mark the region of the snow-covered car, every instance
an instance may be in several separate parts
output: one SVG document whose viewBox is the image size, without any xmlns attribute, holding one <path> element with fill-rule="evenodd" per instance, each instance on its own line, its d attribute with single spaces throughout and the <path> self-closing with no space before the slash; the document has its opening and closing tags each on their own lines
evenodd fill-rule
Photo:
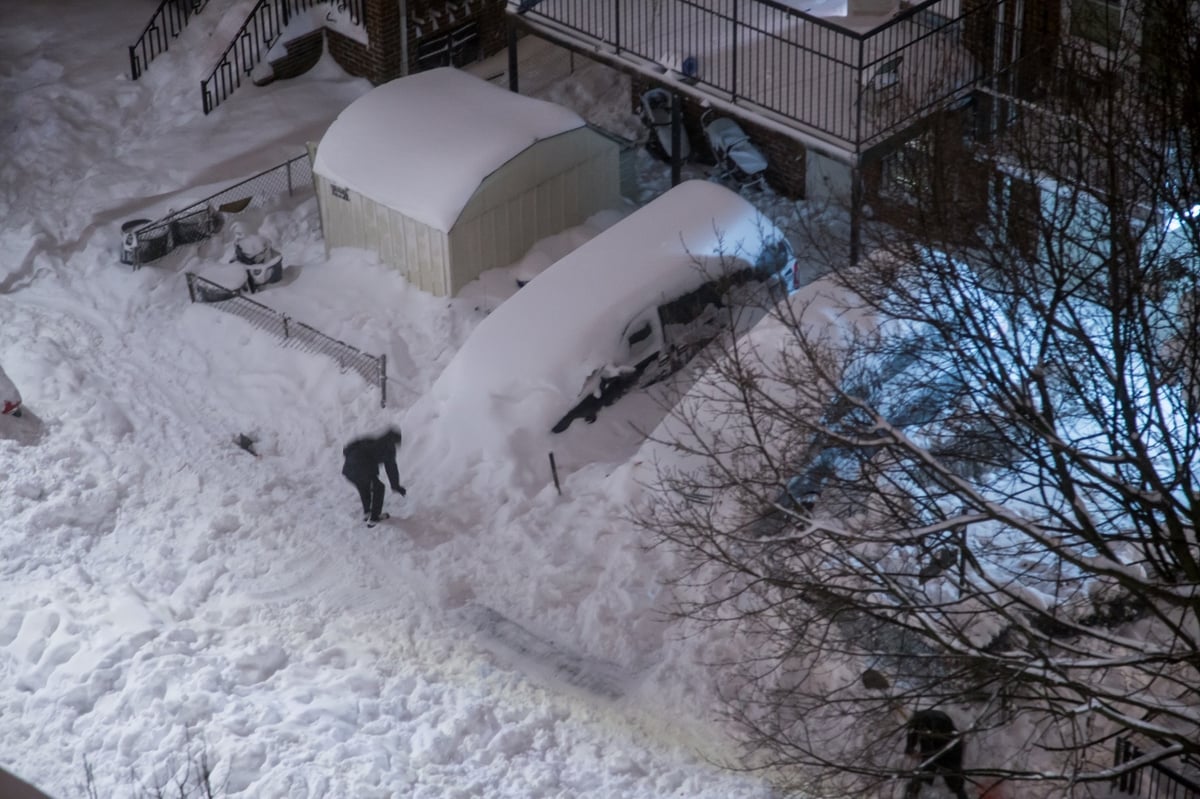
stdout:
<svg viewBox="0 0 1200 799">
<path fill-rule="evenodd" d="M 809 513 L 820 503 L 830 515 L 855 506 L 862 498 L 829 494 L 827 487 L 851 485 L 876 452 L 876 447 L 853 447 L 842 442 L 868 435 L 877 423 L 872 410 L 889 424 L 924 442 L 948 462 L 970 471 L 970 457 L 993 457 L 979 448 L 987 444 L 980 431 L 944 423 L 956 413 L 970 393 L 947 364 L 941 364 L 922 339 L 930 334 L 909 322 L 885 318 L 835 279 L 826 278 L 804 286 L 790 297 L 790 310 L 766 317 L 736 342 L 737 367 L 758 375 L 749 379 L 758 394 L 753 430 L 742 408 L 738 372 L 719 360 L 694 385 L 650 436 L 651 442 L 680 442 L 679 450 L 688 453 L 740 452 L 743 441 L 757 440 L 775 464 L 790 464 L 776 492 L 751 528 L 755 536 L 777 535 L 796 514 Z M 799 358 L 798 330 L 804 339 L 836 351 L 862 339 L 866 347 L 848 360 L 835 385 L 805 398 L 797 397 L 789 360 Z M 673 447 L 657 447 L 655 453 L 641 452 L 638 460 L 665 464 L 678 473 L 694 473 L 705 468 L 705 456 L 685 456 L 701 462 L 683 463 Z M 797 401 L 808 403 L 807 413 L 818 427 L 843 434 L 811 437 L 793 423 Z M 774 403 L 789 412 L 774 414 L 762 411 Z M 998 313 L 998 309 L 979 301 L 981 309 Z M 968 441 L 951 430 L 971 436 Z"/>
<path fill-rule="evenodd" d="M 21 396 L 14 383 L 0 367 L 0 413 L 17 417 L 21 417 Z"/>
<path fill-rule="evenodd" d="M 848 439 L 870 436 L 876 428 L 875 413 L 888 425 L 915 439 L 926 439 L 932 452 L 942 453 L 947 462 L 956 461 L 955 453 L 967 443 L 945 434 L 947 417 L 954 413 L 967 394 L 967 387 L 945 370 L 918 357 L 902 340 L 894 351 L 880 357 L 864 359 L 852 375 L 845 375 L 837 396 L 824 409 L 819 418 L 820 428 L 834 432 L 829 437 L 820 435 L 805 448 L 796 473 L 787 482 L 755 529 L 758 536 L 775 535 L 786 525 L 788 516 L 811 513 L 819 503 L 827 505 L 825 511 L 835 516 L 860 506 L 862 498 L 836 491 L 836 501 L 827 501 L 823 496 L 828 486 L 851 487 L 864 468 L 878 455 L 876 446 L 859 447 L 836 443 L 830 438 L 844 436 Z M 983 443 L 976 435 L 970 444 L 976 448 Z"/>
<path fill-rule="evenodd" d="M 759 441 L 772 458 L 783 459 L 793 456 L 794 432 L 789 432 L 788 414 L 758 416 L 752 421 L 741 410 L 742 395 L 737 385 L 739 369 L 757 376 L 751 379 L 765 404 L 777 403 L 779 408 L 792 408 L 797 399 L 792 385 L 777 378 L 788 372 L 788 363 L 797 356 L 798 334 L 831 347 L 840 347 L 878 328 L 878 319 L 870 307 L 832 278 L 826 277 L 809 283 L 791 294 L 786 305 L 781 305 L 746 332 L 702 374 L 655 429 L 634 460 L 677 474 L 700 474 L 708 468 L 710 453 L 731 453 L 743 451 L 745 441 Z M 811 499 L 800 475 L 791 483 L 801 502 Z M 819 415 L 823 409 L 814 404 L 812 414 Z"/>
<path fill-rule="evenodd" d="M 733 326 L 748 326 L 765 314 L 768 301 L 793 289 L 794 258 L 791 248 L 778 228 L 745 199 L 724 187 L 705 181 L 688 181 L 675 187 L 613 225 L 546 269 L 480 322 L 438 380 L 443 394 L 451 394 L 449 386 L 478 385 L 476 398 L 510 407 L 518 403 L 543 420 L 547 431 L 565 432 L 576 419 L 594 421 L 598 412 L 635 387 L 651 385 L 678 370 L 717 335 Z"/>
<path fill-rule="evenodd" d="M 782 488 L 772 506 L 800 514 L 812 511 L 829 485 L 852 486 L 865 467 L 879 455 L 877 446 L 854 447 L 840 442 L 869 438 L 884 424 L 921 443 L 949 467 L 964 474 L 977 472 L 983 464 L 999 461 L 1004 456 L 977 415 L 980 409 L 967 409 L 972 393 L 948 352 L 927 344 L 937 336 L 926 324 L 894 319 L 879 322 L 873 333 L 874 342 L 869 353 L 853 358 L 828 402 L 819 410 L 818 427 L 829 432 L 808 443 L 796 464 L 796 472 Z M 979 330 L 991 330 L 993 340 L 1004 338 L 1009 328 L 1008 316 L 989 291 L 985 281 L 968 264 L 938 251 L 926 250 L 915 263 L 937 263 L 940 270 L 953 270 L 954 302 L 973 309 L 970 317 Z M 834 515 L 858 506 L 862 498 L 841 496 L 826 510 Z M 776 523 L 769 511 L 759 529 L 763 535 L 773 534 Z M 880 268 L 896 257 L 890 253 L 873 254 L 872 261 Z M 954 323 L 956 311 L 947 307 L 945 324 Z M 932 314 L 942 311 L 931 296 Z M 916 281 L 926 279 L 917 272 Z"/>
</svg>

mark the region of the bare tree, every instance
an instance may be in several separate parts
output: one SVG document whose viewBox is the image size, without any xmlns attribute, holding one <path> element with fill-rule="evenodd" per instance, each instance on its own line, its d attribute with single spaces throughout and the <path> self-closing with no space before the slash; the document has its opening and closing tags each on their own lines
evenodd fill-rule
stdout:
<svg viewBox="0 0 1200 799">
<path fill-rule="evenodd" d="M 736 678 L 726 678 L 726 705 L 761 767 L 787 768 L 808 793 L 877 790 L 922 768 L 902 755 L 904 722 L 918 709 L 948 708 L 967 737 L 966 777 L 981 791 L 1000 781 L 1036 783 L 1072 796 L 1146 763 L 1200 763 L 1200 539 L 1197 535 L 1197 471 L 1200 466 L 1200 88 L 1185 75 L 1200 74 L 1200 10 L 1187 0 L 1149 0 L 1139 6 L 1142 24 L 1107 54 L 1058 46 L 1048 63 L 1063 74 L 1100 76 L 1094 93 L 1050 90 L 1036 100 L 997 104 L 1019 112 L 1005 132 L 978 148 L 992 202 L 967 225 L 949 187 L 964 185 L 962 163 L 928 162 L 914 205 L 919 235 L 877 225 L 858 265 L 831 263 L 832 277 L 777 311 L 769 327 L 727 345 L 661 431 L 671 457 L 660 465 L 655 501 L 639 515 L 657 542 L 683 552 L 689 569 L 676 578 L 680 614 L 739 636 Z M 1134 734 L 1142 756 L 1114 766 L 1115 739 Z"/>
</svg>

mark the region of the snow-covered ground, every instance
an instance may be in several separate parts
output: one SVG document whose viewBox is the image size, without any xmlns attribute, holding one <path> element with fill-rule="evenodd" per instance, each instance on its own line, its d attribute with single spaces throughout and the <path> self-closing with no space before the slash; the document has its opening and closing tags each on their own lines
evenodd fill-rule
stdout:
<svg viewBox="0 0 1200 799">
<path fill-rule="evenodd" d="M 0 420 L 0 765 L 59 797 L 80 795 L 87 760 L 105 797 L 126 795 L 132 782 L 153 785 L 203 747 L 228 795 L 247 797 L 768 797 L 773 792 L 761 779 L 720 767 L 734 762 L 734 744 L 715 720 L 711 662 L 724 641 L 679 635 L 659 586 L 668 555 L 647 550 L 623 511 L 642 494 L 629 459 L 639 441 L 616 415 L 586 430 L 610 435 L 603 459 L 571 457 L 572 438 L 563 436 L 562 494 L 554 490 L 545 452 L 529 452 L 515 470 L 444 458 L 425 464 L 400 447 L 400 469 L 410 500 L 387 499 L 394 519 L 371 530 L 360 524 L 355 490 L 338 474 L 345 441 L 398 424 L 408 439 L 454 444 L 456 429 L 409 430 L 405 418 L 490 306 L 516 287 L 501 271 L 453 301 L 424 294 L 359 250 L 324 253 L 314 201 L 289 201 L 244 220 L 281 246 L 290 276 L 260 299 L 329 334 L 389 360 L 388 407 L 380 409 L 378 391 L 321 356 L 280 347 L 272 335 L 210 307 L 189 304 L 182 271 L 216 266 L 228 256 L 228 236 L 134 272 L 118 262 L 120 224 L 133 217 L 154 217 L 298 154 L 369 84 L 346 76 L 328 58 L 300 79 L 240 91 L 205 118 L 197 89 L 245 13 L 243 2 L 215 0 L 136 83 L 128 79 L 127 49 L 157 2 L 65 0 L 22 5 L 0 30 L 0 363 L 24 395 L 25 416 Z M 621 133 L 637 133 L 620 78 L 576 61 L 573 74 L 532 69 L 521 77 L 526 90 L 574 104 Z M 537 272 L 595 229 L 548 239 L 512 272 Z M 541 475 L 545 488 L 531 495 L 511 490 L 515 473 Z M 644 400 L 642 426 L 652 428 L 660 409 Z M 232 444 L 239 433 L 256 440 L 256 456 Z"/>
</svg>

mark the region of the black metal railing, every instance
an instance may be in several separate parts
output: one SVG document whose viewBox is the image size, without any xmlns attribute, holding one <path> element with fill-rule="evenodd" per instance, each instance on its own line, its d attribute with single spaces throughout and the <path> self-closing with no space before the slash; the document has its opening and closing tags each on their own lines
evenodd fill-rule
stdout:
<svg viewBox="0 0 1200 799">
<path fill-rule="evenodd" d="M 258 0 L 209 76 L 201 82 L 203 113 L 208 114 L 242 84 L 243 79 L 248 79 L 270 50 L 279 40 L 284 30 L 295 17 L 321 5 L 335 6 L 338 11 L 346 14 L 353 25 L 363 25 L 363 0 Z"/>
<path fill-rule="evenodd" d="M 162 218 L 123 230 L 124 241 L 121 260 L 136 269 L 171 252 L 180 246 L 201 241 L 222 228 L 224 214 L 237 213 L 249 207 L 262 207 L 268 199 L 285 194 L 293 196 L 300 192 L 312 192 L 313 186 L 310 157 L 304 154 L 230 186 L 213 195 L 179 210 L 173 210 Z"/>
<path fill-rule="evenodd" d="M 226 287 L 187 271 L 185 275 L 191 301 L 204 303 L 241 317 L 255 326 L 279 336 L 285 345 L 325 356 L 337 362 L 341 371 L 352 371 L 380 389 L 380 405 L 385 408 L 387 397 L 386 388 L 387 378 L 386 355 L 370 355 L 349 344 L 333 338 L 312 327 L 243 294 L 240 289 Z"/>
<path fill-rule="evenodd" d="M 1114 788 L 1123 793 L 1148 799 L 1200 799 L 1200 782 L 1185 775 L 1164 763 L 1156 762 L 1125 771 L 1112 780 Z M 1114 768 L 1119 768 L 1145 755 L 1128 737 L 1123 736 L 1116 739 L 1114 758 Z M 1200 766 L 1193 757 L 1184 756 L 1182 765 L 1194 768 Z"/>
<path fill-rule="evenodd" d="M 872 29 L 860 32 L 770 0 L 539 0 L 509 0 L 508 11 L 545 31 L 584 41 L 597 52 L 624 59 L 647 72 L 673 73 L 676 78 L 714 97 L 758 111 L 835 144 L 861 152 L 936 108 L 966 99 L 972 87 L 984 79 L 982 60 L 971 53 L 970 26 L 984 26 L 993 11 L 989 2 L 960 10 L 956 0 L 928 0 L 897 14 Z"/>
<path fill-rule="evenodd" d="M 135 44 L 129 47 L 129 57 L 132 80 L 137 80 L 152 60 L 160 54 L 168 50 L 171 40 L 177 38 L 193 17 L 201 12 L 209 0 L 162 0 Z"/>
</svg>

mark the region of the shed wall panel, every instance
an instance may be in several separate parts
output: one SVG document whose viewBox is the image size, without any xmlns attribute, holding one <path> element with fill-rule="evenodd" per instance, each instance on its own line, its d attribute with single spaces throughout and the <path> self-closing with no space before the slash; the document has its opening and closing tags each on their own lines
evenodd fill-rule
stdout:
<svg viewBox="0 0 1200 799">
<path fill-rule="evenodd" d="M 347 200 L 334 196 L 329 182 L 324 177 L 314 175 L 327 251 L 335 247 L 345 246 L 362 248 L 377 253 L 381 262 L 397 268 L 410 282 L 431 293 L 444 295 L 449 288 L 447 235 L 384 205 L 350 190 L 346 192 Z"/>
<path fill-rule="evenodd" d="M 486 179 L 464 209 L 449 237 L 450 293 L 455 293 L 485 270 L 507 265 L 520 259 L 537 240 L 579 224 L 598 211 L 620 205 L 619 145 L 585 127 L 539 142 L 518 155 Z"/>
<path fill-rule="evenodd" d="M 595 212 L 620 205 L 619 144 L 587 128 L 581 128 L 535 143 L 485 179 L 464 208 L 450 233 L 439 231 L 351 190 L 345 200 L 334 196 L 328 179 L 314 174 L 327 249 L 348 245 L 378 252 L 381 261 L 397 268 L 415 285 L 439 296 L 454 294 L 485 270 L 508 265 L 520 259 L 536 241 L 584 221 Z"/>
</svg>

